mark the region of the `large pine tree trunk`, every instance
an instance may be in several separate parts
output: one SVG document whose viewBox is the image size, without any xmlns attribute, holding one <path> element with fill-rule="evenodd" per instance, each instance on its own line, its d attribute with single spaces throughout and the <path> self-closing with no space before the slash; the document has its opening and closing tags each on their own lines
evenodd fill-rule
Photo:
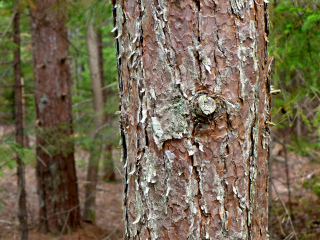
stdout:
<svg viewBox="0 0 320 240">
<path fill-rule="evenodd" d="M 21 78 L 21 63 L 20 50 L 21 46 L 20 41 L 20 16 L 19 3 L 15 2 L 14 8 L 15 14 L 13 22 L 13 41 L 17 48 L 14 52 L 14 68 L 15 88 L 14 92 L 15 96 L 15 116 L 16 138 L 16 143 L 19 144 L 19 147 L 24 147 L 25 138 L 24 133 L 24 126 L 23 99 L 23 88 Z M 21 157 L 18 152 L 16 159 L 17 163 L 18 191 L 18 211 L 17 215 L 19 220 L 19 240 L 28 240 L 28 216 L 26 198 L 25 166 L 23 161 Z"/>
<path fill-rule="evenodd" d="M 269 138 L 270 105 L 269 86 L 267 78 L 268 61 L 267 44 L 268 27 L 267 20 L 267 4 L 262 0 L 251 0 L 199 1 L 191 0 L 179 1 L 115 0 L 114 4 L 115 30 L 118 61 L 118 77 L 121 105 L 121 128 L 123 159 L 125 166 L 124 201 L 125 239 L 268 239 L 268 165 L 267 161 Z"/>
<path fill-rule="evenodd" d="M 33 67 L 35 83 L 35 96 L 37 124 L 37 173 L 38 187 L 40 202 L 40 231 L 47 232 L 58 233 L 79 227 L 81 225 L 81 221 L 76 173 L 75 169 L 74 152 L 71 103 L 71 78 L 68 60 L 69 55 L 67 33 L 65 26 L 65 17 L 66 1 L 54 0 L 35 0 L 31 8 L 31 24 L 33 51 Z"/>
</svg>

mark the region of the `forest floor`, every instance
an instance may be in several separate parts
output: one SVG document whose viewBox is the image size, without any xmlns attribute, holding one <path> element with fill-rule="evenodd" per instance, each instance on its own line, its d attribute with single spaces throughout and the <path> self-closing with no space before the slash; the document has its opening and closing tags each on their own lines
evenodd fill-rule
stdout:
<svg viewBox="0 0 320 240">
<path fill-rule="evenodd" d="M 27 192 L 28 202 L 29 224 L 30 228 L 29 237 L 30 240 L 87 240 L 105 239 L 114 240 L 122 239 L 122 233 L 123 229 L 122 224 L 122 182 L 107 183 L 100 180 L 98 184 L 98 189 L 96 199 L 96 207 L 97 211 L 96 215 L 97 221 L 95 225 L 87 223 L 83 223 L 83 228 L 69 235 L 59 236 L 45 235 L 37 232 L 38 218 L 38 208 L 39 202 L 36 187 L 35 169 L 31 166 L 27 166 L 26 171 Z M 16 174 L 13 172 L 0 179 L 0 240 L 11 240 L 18 239 L 17 237 L 16 224 L 17 226 L 16 209 L 17 199 Z M 85 168 L 77 168 L 79 186 L 80 200 L 84 198 L 85 191 L 84 184 L 86 176 Z M 81 206 L 83 206 L 83 201 L 81 201 Z"/>
<path fill-rule="evenodd" d="M 272 186 L 272 195 L 270 223 L 269 231 L 270 235 L 270 240 L 290 239 L 313 240 L 320 240 L 320 166 L 318 153 L 314 153 L 316 161 L 312 161 L 308 158 L 292 153 L 287 153 L 287 165 L 285 154 L 283 147 L 279 144 L 273 143 L 273 148 L 271 153 L 272 159 L 272 168 L 271 172 Z M 286 165 L 288 166 L 289 184 L 291 188 L 288 188 Z M 290 218 L 288 216 L 289 212 Z"/>
<path fill-rule="evenodd" d="M 273 155 L 272 173 L 272 179 L 273 183 L 272 190 L 272 203 L 270 236 L 270 240 L 291 239 L 320 240 L 320 200 L 311 188 L 315 186 L 320 188 L 320 182 L 311 184 L 310 187 L 306 186 L 306 182 L 314 182 L 313 180 L 320 176 L 320 164 L 309 160 L 308 158 L 299 156 L 293 153 L 287 154 L 290 184 L 290 192 L 291 194 L 289 202 L 286 173 L 286 165 L 285 156 L 281 145 L 277 144 L 273 144 L 272 157 Z M 28 215 L 30 234 L 29 240 L 119 240 L 123 238 L 122 205 L 122 196 L 121 163 L 117 161 L 117 166 L 116 172 L 118 181 L 110 183 L 102 182 L 102 174 L 99 178 L 97 195 L 96 199 L 97 203 L 96 224 L 84 223 L 83 228 L 68 235 L 59 236 L 45 235 L 37 232 L 38 220 L 38 208 L 39 204 L 36 186 L 36 181 L 34 163 L 30 162 L 26 168 Z M 15 171 L 10 172 L 6 170 L 4 176 L 0 178 L 0 240 L 13 240 L 18 239 L 17 232 L 17 227 L 18 221 L 16 216 L 17 202 L 17 183 Z M 86 165 L 87 153 L 78 151 L 76 155 L 77 163 L 77 172 L 81 205 L 82 210 L 85 191 L 84 185 L 86 177 Z M 291 208 L 292 224 L 285 211 L 290 211 L 290 204 Z M 293 234 L 297 234 L 297 239 Z"/>
<path fill-rule="evenodd" d="M 29 240 L 118 240 L 123 239 L 122 206 L 122 182 L 120 173 L 116 168 L 117 181 L 108 183 L 101 180 L 102 174 L 99 177 L 99 181 L 97 186 L 96 201 L 96 224 L 84 223 L 82 228 L 70 234 L 64 235 L 58 235 L 54 236 L 49 234 L 42 234 L 37 231 L 38 225 L 38 210 L 39 202 L 37 192 L 36 179 L 34 163 L 29 163 L 26 168 L 26 181 L 27 203 L 28 212 L 29 236 Z M 17 231 L 18 220 L 16 216 L 17 202 L 17 180 L 16 171 L 5 171 L 5 177 L 0 177 L 0 240 L 18 240 Z M 83 200 L 85 197 L 85 188 L 86 172 L 84 160 L 78 158 L 77 163 L 77 176 L 78 178 L 81 210 L 83 210 Z M 80 156 L 87 158 L 86 154 L 82 152 Z M 75 156 L 79 157 L 79 153 Z"/>
</svg>

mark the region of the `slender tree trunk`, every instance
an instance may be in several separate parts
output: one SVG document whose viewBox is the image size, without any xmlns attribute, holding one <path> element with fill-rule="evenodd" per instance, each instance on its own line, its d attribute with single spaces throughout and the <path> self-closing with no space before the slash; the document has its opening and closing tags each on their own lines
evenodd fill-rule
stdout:
<svg viewBox="0 0 320 240">
<path fill-rule="evenodd" d="M 115 177 L 113 158 L 112 151 L 112 144 L 108 141 L 103 143 L 104 152 L 103 163 L 104 177 L 102 178 L 106 181 L 110 181 L 115 180 L 116 175 Z M 101 86 L 103 87 L 105 86 L 104 82 L 103 63 L 103 47 L 101 31 L 97 31 L 98 46 L 99 62 L 101 78 Z M 105 122 L 112 126 L 113 117 L 109 114 L 106 111 L 104 114 Z M 104 89 L 106 90 L 103 90 L 103 96 L 104 102 L 106 105 L 107 98 L 111 96 L 112 92 L 112 91 L 108 89 Z"/>
<path fill-rule="evenodd" d="M 21 98 L 22 102 L 22 116 L 23 116 L 27 115 L 26 114 L 25 96 L 24 81 L 23 77 L 22 76 L 21 79 L 21 90 L 22 100 Z M 29 144 L 29 139 L 28 135 L 24 133 L 23 136 L 24 134 L 24 147 L 30 147 Z M 25 121 L 24 117 L 23 118 L 23 124 L 25 127 Z"/>
<path fill-rule="evenodd" d="M 267 49 L 268 24 L 267 15 L 267 4 L 262 0 L 198 1 L 190 0 L 178 1 L 114 0 L 115 31 L 118 65 L 118 83 L 121 105 L 121 120 L 122 156 L 125 166 L 124 193 L 123 205 L 124 213 L 125 239 L 256 239 L 268 239 L 268 158 L 270 108 L 270 87 L 267 79 L 269 59 Z"/>
<path fill-rule="evenodd" d="M 272 149 L 273 145 L 273 141 L 271 141 L 271 143 L 269 145 L 269 160 L 268 165 L 269 177 L 269 181 L 268 186 L 270 186 L 270 189 L 268 193 L 268 223 L 269 235 L 271 238 L 272 239 L 273 234 L 272 223 L 273 197 L 272 192 L 273 170 L 272 172 L 273 162 L 273 157 L 271 149 Z M 272 140 L 272 133 L 270 136 Z"/>
<path fill-rule="evenodd" d="M 67 2 L 64 0 L 34 0 L 31 9 L 31 26 L 33 50 L 33 67 L 35 82 L 35 96 L 37 124 L 37 172 L 38 188 L 40 203 L 40 211 L 39 215 L 40 223 L 39 230 L 43 232 L 59 233 L 78 228 L 81 224 L 81 219 L 78 195 L 78 191 L 74 157 L 74 150 L 71 103 L 71 78 L 68 60 L 69 55 L 67 33 L 65 26 L 65 11 Z"/>
<path fill-rule="evenodd" d="M 17 48 L 14 52 L 14 66 L 15 88 L 15 115 L 16 137 L 16 142 L 21 148 L 24 147 L 24 134 L 23 105 L 23 101 L 22 90 L 23 88 L 21 80 L 21 70 L 20 47 L 20 16 L 19 5 L 17 1 L 14 7 L 15 14 L 13 22 L 13 41 Z M 19 152 L 16 159 L 18 167 L 17 166 L 18 186 L 18 213 L 17 213 L 19 221 L 19 240 L 28 240 L 28 219 L 26 199 L 25 180 L 25 167 L 24 163 L 21 158 Z"/>
<path fill-rule="evenodd" d="M 86 192 L 85 201 L 84 212 L 83 216 L 85 220 L 89 220 L 95 223 L 95 204 L 96 188 L 98 176 L 99 161 L 101 156 L 102 147 L 102 143 L 101 134 L 98 133 L 103 123 L 103 114 L 104 102 L 102 90 L 101 79 L 101 74 L 99 62 L 98 41 L 98 36 L 93 24 L 93 20 L 91 20 L 88 25 L 86 43 L 87 41 L 87 48 L 89 63 L 91 82 L 93 100 L 95 133 L 93 137 L 94 140 L 91 149 L 88 167 L 87 177 Z"/>
<path fill-rule="evenodd" d="M 112 181 L 116 179 L 116 176 L 114 170 L 115 169 L 113 161 L 113 152 L 112 154 L 113 145 L 111 144 L 104 144 L 103 161 L 103 171 L 104 173 L 103 177 L 103 181 Z"/>
</svg>

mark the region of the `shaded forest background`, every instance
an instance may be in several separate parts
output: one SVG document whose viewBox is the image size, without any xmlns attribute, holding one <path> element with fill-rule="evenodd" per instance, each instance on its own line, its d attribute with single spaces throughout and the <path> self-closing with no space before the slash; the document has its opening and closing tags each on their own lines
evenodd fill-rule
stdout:
<svg viewBox="0 0 320 240">
<path fill-rule="evenodd" d="M 65 6 L 58 6 L 67 9 L 67 29 L 70 55 L 67 60 L 70 64 L 72 77 L 72 109 L 74 133 L 71 137 L 75 145 L 75 156 L 81 209 L 84 204 L 86 184 L 86 175 L 90 154 L 96 144 L 103 143 L 109 148 L 101 148 L 99 153 L 100 163 L 96 193 L 96 222 L 88 221 L 84 223 L 84 228 L 76 232 L 69 233 L 69 238 L 55 235 L 42 235 L 37 232 L 38 222 L 38 208 L 37 187 L 34 170 L 36 165 L 35 138 L 37 127 L 35 111 L 34 82 L 32 63 L 32 49 L 30 25 L 30 10 L 33 6 L 33 0 L 19 0 L 20 17 L 21 61 L 23 92 L 25 147 L 21 148 L 15 141 L 15 118 L 13 53 L 18 47 L 13 42 L 13 33 L 12 29 L 15 1 L 1 0 L 0 5 L 0 176 L 0 239 L 17 239 L 17 229 L 18 221 L 16 216 L 17 200 L 16 171 L 17 163 L 14 158 L 17 153 L 22 157 L 26 165 L 27 202 L 30 239 L 76 239 L 81 235 L 85 239 L 122 239 L 122 220 L 121 205 L 122 185 L 121 181 L 122 167 L 120 160 L 118 114 L 118 101 L 116 73 L 116 63 L 111 2 L 106 0 L 69 0 Z M 272 120 L 274 124 L 272 128 L 272 143 L 270 147 L 270 223 L 270 239 L 320 239 L 320 80 L 320 1 L 298 0 L 274 0 L 269 3 L 270 30 L 269 41 L 269 54 L 275 58 L 271 73 L 273 88 L 278 94 L 273 96 Z M 87 41 L 88 27 L 92 24 L 99 37 L 103 68 L 103 84 L 104 102 L 103 112 L 107 117 L 98 129 L 95 123 L 95 114 L 93 104 L 93 91 L 91 85 L 92 78 L 90 74 Z M 56 136 L 52 135 L 48 141 L 52 141 Z"/>
</svg>

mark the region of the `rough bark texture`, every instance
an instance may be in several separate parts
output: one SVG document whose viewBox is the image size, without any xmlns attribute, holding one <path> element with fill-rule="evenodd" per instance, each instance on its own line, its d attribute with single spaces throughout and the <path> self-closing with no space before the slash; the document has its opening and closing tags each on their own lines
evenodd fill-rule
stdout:
<svg viewBox="0 0 320 240">
<path fill-rule="evenodd" d="M 15 116 L 16 138 L 16 142 L 20 147 L 24 147 L 24 136 L 23 105 L 23 101 L 22 90 L 23 88 L 21 78 L 21 73 L 20 40 L 20 15 L 19 4 L 15 2 L 14 8 L 15 14 L 13 22 L 13 41 L 17 48 L 14 52 L 14 66 L 15 88 L 14 92 L 15 94 Z M 16 159 L 17 163 L 18 191 L 18 211 L 17 215 L 19 220 L 19 240 L 28 240 L 28 216 L 26 202 L 25 177 L 25 165 L 18 153 Z"/>
<path fill-rule="evenodd" d="M 95 133 L 93 137 L 94 141 L 91 146 L 89 162 L 88 167 L 87 177 L 86 192 L 84 210 L 84 219 L 89 220 L 95 223 L 95 201 L 97 180 L 98 176 L 99 162 L 101 156 L 102 146 L 102 141 L 101 136 L 98 132 L 101 127 L 103 123 L 103 116 L 104 102 L 102 90 L 102 78 L 101 74 L 99 61 L 98 42 L 98 36 L 93 24 L 92 19 L 89 23 L 87 31 L 86 39 L 88 56 L 90 73 L 92 93 L 94 113 L 94 131 Z"/>
<path fill-rule="evenodd" d="M 67 59 L 69 55 L 68 46 L 67 34 L 65 26 L 65 9 L 66 1 L 56 0 L 35 0 L 31 8 L 31 24 L 33 51 L 33 67 L 35 83 L 35 96 L 37 124 L 37 175 L 40 204 L 40 231 L 47 232 L 58 233 L 81 226 L 81 220 L 74 157 L 74 145 L 72 137 L 73 131 L 72 127 L 71 96 L 71 80 L 70 71 Z"/>
<path fill-rule="evenodd" d="M 158 0 L 115 0 L 114 5 L 115 30 L 118 62 L 118 78 L 121 103 L 121 117 L 122 157 L 125 165 L 124 200 L 125 239 L 264 239 L 268 239 L 268 156 L 270 109 L 270 88 L 267 78 L 268 67 L 267 38 L 268 33 L 267 6 L 263 0 L 227 0 L 223 1 L 195 0 L 176 1 Z"/>
</svg>

